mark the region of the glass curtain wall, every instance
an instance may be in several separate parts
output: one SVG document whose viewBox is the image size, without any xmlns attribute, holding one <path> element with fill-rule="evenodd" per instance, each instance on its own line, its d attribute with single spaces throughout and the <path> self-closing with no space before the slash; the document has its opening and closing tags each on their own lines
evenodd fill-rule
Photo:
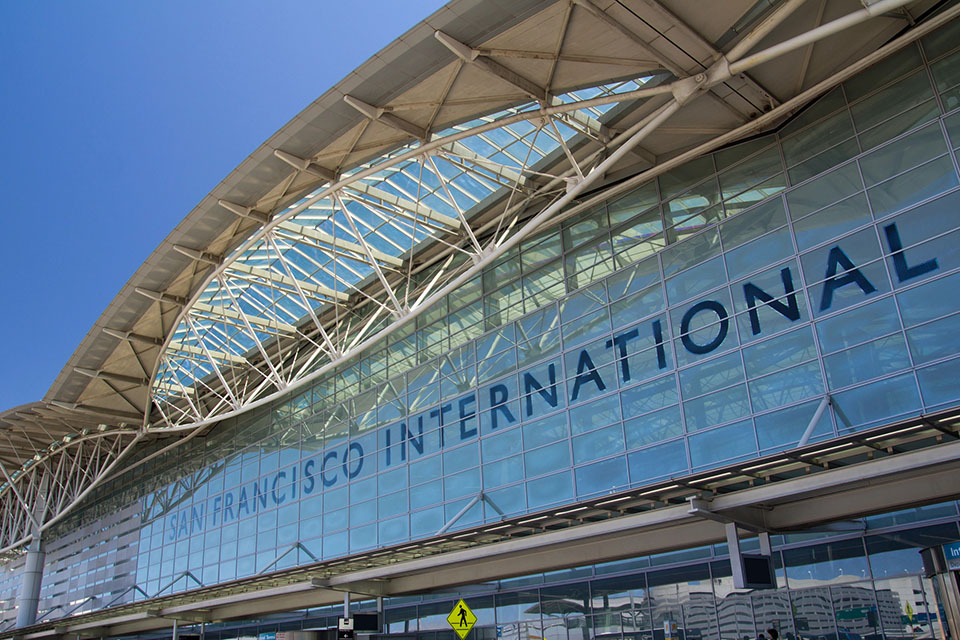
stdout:
<svg viewBox="0 0 960 640">
<path fill-rule="evenodd" d="M 41 593 L 47 607 L 87 597 L 147 598 L 433 535 L 481 491 L 509 516 L 793 447 L 827 393 L 833 402 L 813 431 L 816 440 L 960 404 L 960 296 L 960 194 L 956 150 L 960 143 L 960 25 L 952 24 L 831 91 L 777 132 L 702 157 L 523 243 L 404 330 L 287 401 L 220 424 L 207 435 L 148 463 L 98 491 L 86 510 L 63 523 L 50 539 L 86 528 L 99 531 L 79 548 L 62 544 Z M 105 539 L 124 540 L 126 587 L 102 582 L 98 567 L 78 559 L 107 552 Z M 657 624 L 698 591 L 663 593 L 645 614 Z M 501 518 L 491 504 L 481 501 L 455 524 L 460 527 Z M 133 507 L 140 515 L 101 526 L 105 517 Z"/>
<path fill-rule="evenodd" d="M 866 519 L 867 536 L 829 537 L 823 534 L 774 536 L 778 589 L 769 590 L 735 590 L 725 544 L 466 587 L 460 591 L 386 600 L 384 604 L 384 632 L 391 635 L 406 635 L 424 640 L 451 640 L 455 637 L 445 619 L 459 598 L 463 597 L 479 620 L 471 633 L 478 639 L 549 640 L 664 640 L 664 622 L 676 623 L 680 640 L 752 640 L 772 627 L 786 640 L 905 640 L 946 637 L 930 581 L 922 577 L 919 548 L 955 540 L 959 534 L 956 521 L 893 526 L 883 517 Z M 341 606 L 298 612 L 280 624 L 245 627 L 242 631 L 223 625 L 206 627 L 205 634 L 212 640 L 236 638 L 258 632 L 333 627 L 342 610 Z M 906 521 L 957 513 L 955 502 L 897 514 Z M 374 601 L 354 603 L 354 610 L 371 610 Z"/>
</svg>

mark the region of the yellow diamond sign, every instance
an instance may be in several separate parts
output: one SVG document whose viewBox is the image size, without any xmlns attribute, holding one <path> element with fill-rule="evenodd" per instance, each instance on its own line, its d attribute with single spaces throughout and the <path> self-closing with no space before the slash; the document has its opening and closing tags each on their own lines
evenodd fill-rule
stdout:
<svg viewBox="0 0 960 640">
<path fill-rule="evenodd" d="M 465 638 L 477 621 L 476 617 L 464 601 L 461 598 L 447 617 L 448 622 L 452 628 L 457 634 L 461 640 Z"/>
</svg>

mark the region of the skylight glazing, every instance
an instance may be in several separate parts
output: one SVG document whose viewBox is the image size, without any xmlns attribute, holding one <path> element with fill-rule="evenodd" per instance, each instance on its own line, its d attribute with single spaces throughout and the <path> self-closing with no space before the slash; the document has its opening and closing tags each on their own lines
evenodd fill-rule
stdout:
<svg viewBox="0 0 960 640">
<path fill-rule="evenodd" d="M 185 308 L 167 342 L 152 383 L 155 426 L 186 426 L 235 411 L 284 389 L 314 371 L 349 354 L 359 343 L 414 311 L 432 291 L 470 267 L 509 235 L 520 214 L 534 201 L 549 203 L 587 170 L 587 162 L 573 156 L 578 146 L 591 141 L 601 152 L 609 139 L 602 119 L 618 105 L 617 95 L 642 89 L 653 77 L 648 76 L 565 93 L 552 98 L 553 113 L 547 116 L 541 103 L 532 101 L 438 131 L 428 143 L 412 142 L 354 168 L 285 209 L 217 268 L 204 287 Z M 428 270 L 419 269 L 408 260 L 428 243 L 437 243 L 448 255 Z M 477 215 L 496 203 L 501 213 L 494 218 Z M 609 97 L 609 104 L 578 104 Z"/>
</svg>

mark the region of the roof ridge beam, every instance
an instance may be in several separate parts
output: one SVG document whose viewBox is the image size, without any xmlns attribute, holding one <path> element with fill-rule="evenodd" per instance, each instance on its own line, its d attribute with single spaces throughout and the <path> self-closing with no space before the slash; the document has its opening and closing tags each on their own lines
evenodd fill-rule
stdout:
<svg viewBox="0 0 960 640">
<path fill-rule="evenodd" d="M 210 305 L 197 301 L 191 307 L 191 311 L 198 311 L 236 320 L 243 322 L 245 320 L 240 314 L 232 310 L 226 309 L 224 305 Z M 296 334 L 296 328 L 289 324 L 283 322 L 278 319 L 274 320 L 248 315 L 246 319 L 250 322 L 281 333 Z M 205 320 L 209 319 L 202 316 L 195 316 L 199 319 Z"/>
<path fill-rule="evenodd" d="M 65 402 L 53 400 L 48 404 L 65 410 L 74 411 L 90 415 L 105 416 L 139 421 L 143 419 L 143 415 L 109 408 L 96 406 L 73 402 Z"/>
<path fill-rule="evenodd" d="M 180 245 L 173 245 L 174 250 L 191 259 L 198 262 L 203 262 L 215 266 L 219 266 L 223 261 L 223 257 L 200 250 L 194 249 Z"/>
<path fill-rule="evenodd" d="M 159 292 L 140 287 L 135 287 L 135 291 L 141 295 L 158 302 L 166 302 L 182 306 L 187 304 L 187 299 L 181 296 L 177 296 L 166 292 Z"/>
<path fill-rule="evenodd" d="M 440 30 L 436 30 L 434 34 L 435 38 L 459 58 L 465 62 L 473 65 L 505 81 L 520 90 L 534 100 L 541 101 L 547 99 L 547 91 L 535 83 L 498 62 L 486 56 L 479 50 L 471 48 Z"/>
<path fill-rule="evenodd" d="M 210 349 L 209 353 L 216 358 L 232 363 L 245 365 L 250 363 L 244 357 L 231 353 Z M 206 355 L 203 349 L 181 342 L 172 341 L 167 347 L 172 350 L 178 350 L 195 355 L 202 356 Z"/>
<path fill-rule="evenodd" d="M 109 381 L 121 382 L 135 384 L 139 386 L 143 386 L 149 384 L 149 379 L 140 377 L 129 376 L 113 373 L 102 370 L 95 370 L 79 367 L 74 367 L 74 371 L 87 377 Z"/>
<path fill-rule="evenodd" d="M 632 41 L 644 51 L 655 59 L 676 77 L 681 78 L 688 75 L 685 71 L 664 56 L 637 34 L 617 20 L 590 0 L 571 0 L 577 5 L 608 26 L 614 29 Z"/>
<path fill-rule="evenodd" d="M 363 248 L 358 244 L 341 239 L 322 231 L 287 220 L 277 224 L 277 228 L 292 232 L 328 245 L 334 249 L 352 252 L 361 255 L 365 254 Z M 393 266 L 399 267 L 403 265 L 403 261 L 393 256 L 374 249 L 373 253 L 377 259 Z"/>
<path fill-rule="evenodd" d="M 296 288 L 293 282 L 294 279 L 286 275 L 273 270 L 235 262 L 227 266 L 227 270 L 259 277 L 282 284 Z M 350 299 L 348 295 L 320 285 L 297 279 L 297 282 L 303 290 L 325 297 L 325 302 L 334 302 L 330 298 L 340 301 L 346 301 Z"/>
<path fill-rule="evenodd" d="M 389 192 L 357 180 L 343 188 L 349 191 L 356 191 L 380 200 L 385 203 L 424 217 L 444 225 L 449 228 L 459 228 L 461 223 L 457 218 L 445 215 L 425 205 L 400 197 Z"/>
<path fill-rule="evenodd" d="M 334 182 L 338 179 L 336 173 L 319 165 L 312 161 L 278 149 L 274 149 L 274 156 L 299 171 L 305 172 L 328 181 L 329 182 Z"/>
<path fill-rule="evenodd" d="M 153 346 L 162 346 L 164 341 L 162 338 L 157 338 L 128 331 L 122 331 L 105 327 L 101 330 L 108 335 L 128 342 L 137 342 Z"/>
<path fill-rule="evenodd" d="M 428 136 L 428 132 L 424 129 L 382 108 L 378 108 L 355 97 L 348 94 L 343 97 L 344 102 L 345 102 L 369 119 L 378 121 L 388 126 L 421 140 L 426 140 Z"/>
<path fill-rule="evenodd" d="M 217 204 L 238 216 L 255 220 L 261 223 L 266 223 L 270 220 L 270 215 L 264 212 L 256 211 L 252 208 L 241 205 L 222 199 L 218 199 Z"/>
</svg>

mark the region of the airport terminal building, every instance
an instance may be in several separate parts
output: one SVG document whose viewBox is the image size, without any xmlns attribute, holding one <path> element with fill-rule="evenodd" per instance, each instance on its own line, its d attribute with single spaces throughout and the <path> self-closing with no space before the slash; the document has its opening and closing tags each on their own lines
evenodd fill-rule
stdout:
<svg viewBox="0 0 960 640">
<path fill-rule="evenodd" d="M 170 636 L 304 640 L 329 633 L 350 613 L 377 613 L 369 633 L 412 640 L 453 640 L 448 616 L 462 598 L 476 617 L 473 636 L 490 640 L 741 640 L 773 628 L 787 640 L 957 639 L 960 619 L 960 4 L 927 0 L 727 0 L 713 4 L 677 0 L 452 0 L 314 102 L 243 162 L 171 232 L 104 312 L 43 400 L 2 413 L 0 638 Z"/>
</svg>

